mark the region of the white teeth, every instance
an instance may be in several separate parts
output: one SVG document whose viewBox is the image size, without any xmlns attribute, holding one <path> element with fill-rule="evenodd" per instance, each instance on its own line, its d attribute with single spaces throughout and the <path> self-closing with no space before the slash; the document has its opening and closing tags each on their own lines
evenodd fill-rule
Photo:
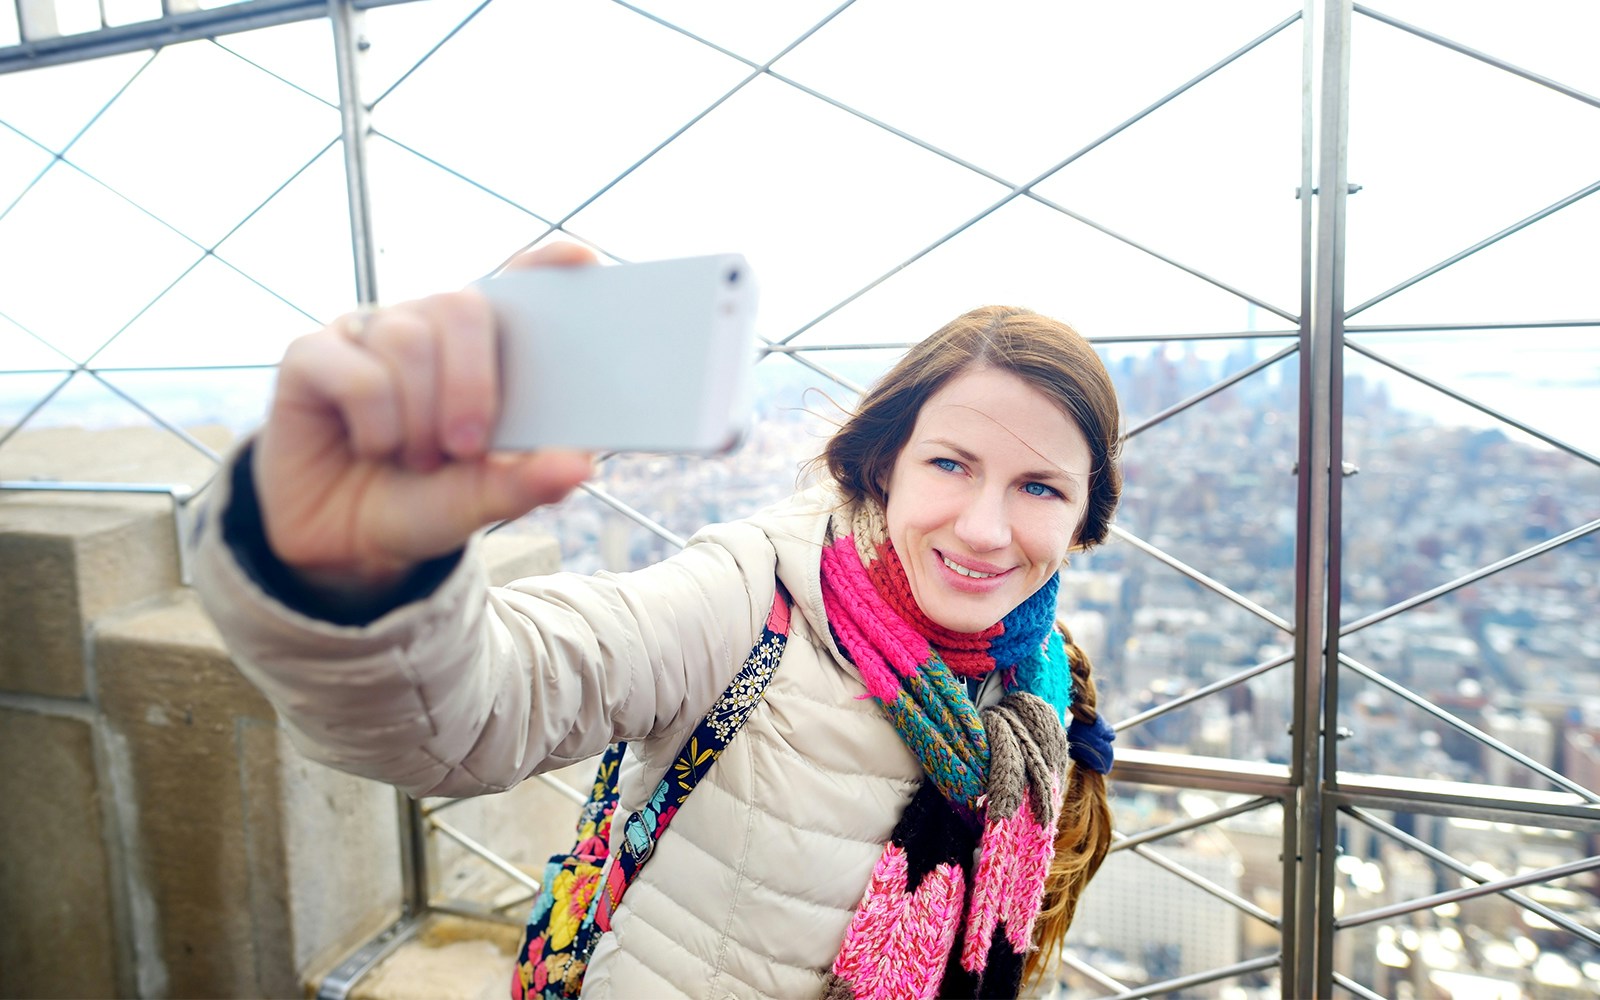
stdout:
<svg viewBox="0 0 1600 1000">
<path fill-rule="evenodd" d="M 959 574 L 968 577 L 978 579 L 983 579 L 990 578 L 999 574 L 979 572 L 957 564 L 947 557 L 942 557 L 944 564 L 949 568 Z"/>
</svg>

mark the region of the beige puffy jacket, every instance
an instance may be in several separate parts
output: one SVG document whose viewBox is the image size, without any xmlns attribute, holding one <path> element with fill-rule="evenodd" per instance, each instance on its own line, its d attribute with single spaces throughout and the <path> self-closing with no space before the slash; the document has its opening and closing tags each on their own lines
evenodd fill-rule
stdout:
<svg viewBox="0 0 1600 1000">
<path fill-rule="evenodd" d="M 762 705 L 677 814 L 595 952 L 584 990 L 585 998 L 815 997 L 892 827 L 921 780 L 921 769 L 835 646 L 825 620 L 818 569 L 832 494 L 814 489 L 748 520 L 704 529 L 681 554 L 640 572 L 589 577 L 560 573 L 490 590 L 473 548 L 428 599 L 400 607 L 367 626 L 347 627 L 307 618 L 269 597 L 247 576 L 220 535 L 229 476 L 221 476 L 203 524 L 194 567 L 197 588 L 245 674 L 268 696 L 298 746 L 316 760 L 423 795 L 465 796 L 507 789 L 531 774 L 588 758 L 616 738 L 632 743 L 619 786 L 623 811 L 641 807 L 688 734 L 723 690 L 761 632 L 774 594 L 774 570 L 795 600 L 789 642 Z"/>
</svg>

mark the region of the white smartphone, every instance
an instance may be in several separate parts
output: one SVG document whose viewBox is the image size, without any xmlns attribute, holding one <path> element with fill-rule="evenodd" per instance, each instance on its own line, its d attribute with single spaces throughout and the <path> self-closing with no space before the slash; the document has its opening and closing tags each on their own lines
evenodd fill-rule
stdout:
<svg viewBox="0 0 1600 1000">
<path fill-rule="evenodd" d="M 740 444 L 752 419 L 751 370 L 756 359 L 754 323 L 758 287 L 743 255 L 720 254 L 608 266 L 545 267 L 506 272 L 478 283 L 496 313 L 499 330 L 502 407 L 492 446 L 502 450 L 531 450 L 552 445 L 596 450 L 720 454 Z"/>
</svg>

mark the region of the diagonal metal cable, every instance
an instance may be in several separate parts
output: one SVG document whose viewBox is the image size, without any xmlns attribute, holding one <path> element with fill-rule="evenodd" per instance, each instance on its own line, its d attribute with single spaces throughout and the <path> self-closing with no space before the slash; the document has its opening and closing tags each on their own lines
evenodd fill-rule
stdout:
<svg viewBox="0 0 1600 1000">
<path fill-rule="evenodd" d="M 1550 89 L 1596 108 L 1600 108 L 1600 99 L 1578 89 L 1496 57 L 1360 4 L 1354 4 L 1351 9 L 1368 17 L 1414 35 Z"/>
<path fill-rule="evenodd" d="M 852 0 L 835 9 L 765 62 L 760 64 L 678 26 L 650 12 L 644 11 L 621 0 L 613 0 L 620 6 L 753 68 L 754 72 L 674 132 L 645 155 L 554 223 L 546 221 L 547 230 L 515 252 L 519 253 L 557 232 L 568 232 L 567 223 L 578 214 L 757 77 L 764 73 L 819 99 L 890 131 L 894 134 L 995 181 L 1013 187 L 1013 194 L 990 207 L 990 213 L 1016 196 L 1016 188 L 1001 178 L 918 138 L 879 121 L 772 70 L 772 64 L 799 45 L 849 6 Z M 1302 14 L 1297 12 L 1234 53 L 1077 152 L 1052 170 L 1059 170 L 1189 89 L 1300 19 Z M 1036 198 L 1043 203 L 1178 268 L 1209 281 L 1222 288 L 1294 322 L 1296 318 L 1289 313 L 1184 265 L 1046 199 Z M 858 394 L 864 389 L 852 380 L 818 364 L 798 351 L 789 354 L 798 362 L 838 384 Z M 502 199 L 536 218 L 540 217 L 490 188 L 477 182 L 437 160 L 406 147 L 410 151 L 491 195 Z M 767 347 L 785 346 L 804 331 L 867 290 L 863 289 L 779 341 L 761 337 Z M 485 6 L 481 5 L 418 62 L 419 66 Z M 979 220 L 975 218 L 922 251 L 918 257 L 941 245 Z M 1024 187 L 1030 188 L 1049 174 Z M 773 352 L 764 351 L 761 360 Z M 885 279 L 880 277 L 869 289 Z M 503 261 L 496 271 L 504 267 Z M 1028 190 L 1029 197 L 1036 197 Z"/>
<path fill-rule="evenodd" d="M 1011 189 L 1011 194 L 941 239 L 782 339 L 781 344 L 789 342 L 892 275 L 899 272 L 1021 194 L 1202 279 L 1295 323 L 1299 320 L 1291 314 L 1180 263 L 1069 210 L 1031 191 L 1033 187 L 1203 81 L 1299 20 L 1302 12 L 1296 12 L 1235 52 L 1139 112 L 1028 183 L 1020 185 L 774 70 L 769 67 L 778 57 L 767 62 L 766 75 L 785 84 L 1000 185 Z M 650 12 L 641 10 L 622 0 L 612 0 L 619 5 L 747 65 L 757 66 L 752 60 L 704 38 Z"/>
<path fill-rule="evenodd" d="M 1228 966 L 1175 978 L 1115 994 L 1115 1000 L 1127 1000 L 1173 994 L 1183 997 L 1185 990 L 1254 972 L 1280 967 L 1282 959 L 1280 952 L 1267 956 L 1238 962 Z"/>
<path fill-rule="evenodd" d="M 1381 302 L 1484 249 L 1579 201 L 1600 190 L 1600 181 L 1596 181 L 1516 222 L 1420 272 L 1349 310 L 1344 315 L 1345 320 Z"/>
<path fill-rule="evenodd" d="M 218 37 L 207 38 L 216 48 L 265 75 L 334 111 L 340 109 L 336 101 L 330 101 L 225 43 Z"/>
<path fill-rule="evenodd" d="M 1572 87 L 1427 30 L 1359 4 L 1354 4 L 1351 9 L 1368 17 L 1535 83 L 1599 109 L 1600 99 Z M 1346 312 L 1345 320 L 1440 271 L 1600 189 L 1600 180 L 1462 251 Z"/>
<path fill-rule="evenodd" d="M 0 124 L 24 140 L 49 154 L 51 159 L 0 213 L 0 221 L 4 220 L 56 165 L 65 163 L 81 173 L 82 171 L 65 159 L 66 154 L 115 103 L 154 61 L 158 53 L 153 51 L 67 142 L 58 152 L 3 120 Z M 67 375 L 33 405 L 10 427 L 0 434 L 0 446 L 5 443 L 58 395 L 72 379 L 74 373 L 83 369 L 78 362 L 48 339 L 6 315 L 7 320 L 30 337 L 67 360 L 72 366 Z"/>
<path fill-rule="evenodd" d="M 864 394 L 865 388 L 847 376 L 839 373 L 806 356 L 802 352 L 821 349 L 782 345 L 759 333 L 757 337 L 760 353 L 757 364 L 771 354 L 780 353 L 789 357 L 795 362 L 840 386 L 858 395 Z M 626 263 L 628 258 L 606 249 L 599 243 L 576 234 L 569 228 L 561 225 L 560 230 L 579 239 L 600 253 L 621 263 Z M 505 268 L 504 261 L 491 275 Z M 556 229 L 552 229 L 538 239 L 543 239 Z M 909 344 L 897 345 L 907 349 Z M 516 253 L 527 250 L 526 246 Z"/>
<path fill-rule="evenodd" d="M 278 362 L 263 362 L 261 363 L 211 364 L 185 365 L 179 368 L 163 365 L 145 365 L 99 366 L 92 370 L 99 374 L 142 373 L 168 371 L 197 372 L 221 372 L 266 371 L 275 370 L 278 366 Z"/>
<path fill-rule="evenodd" d="M 1263 796 L 1219 809 L 1201 816 L 1175 822 L 1132 835 L 1125 835 L 1111 846 L 1108 853 L 1127 849 L 1193 829 L 1211 825 L 1221 820 L 1257 810 L 1266 806 L 1283 804 L 1280 798 Z"/>
<path fill-rule="evenodd" d="M 1291 323 L 1298 323 L 1298 317 L 1289 311 L 1223 281 L 1207 273 L 1171 257 L 1031 190 L 1027 192 L 1029 198 L 1105 235 L 1117 240 L 1164 263 L 1270 312 Z"/>
<path fill-rule="evenodd" d="M 1136 854 L 1175 876 L 1240 911 L 1275 929 L 1282 929 L 1282 920 L 1213 881 L 1141 843 L 1130 848 Z M 1127 836 L 1114 831 L 1112 850 Z"/>
<path fill-rule="evenodd" d="M 196 240 L 138 202 L 79 165 L 67 160 L 60 162 L 202 252 L 197 259 L 96 349 L 81 364 L 73 359 L 76 370 L 87 370 L 94 357 L 98 355 L 184 277 L 208 257 L 216 260 L 243 278 L 314 323 L 318 320 L 293 302 L 216 253 L 215 249 L 233 235 L 333 146 L 334 139 L 320 149 L 210 247 Z M 46 339 L 18 324 L 20 328 L 64 356 L 68 357 Z"/>
<path fill-rule="evenodd" d="M 74 372 L 83 371 L 151 419 L 214 461 L 221 460 L 217 453 L 119 387 L 99 376 L 92 362 L 209 256 L 314 323 L 319 321 L 286 297 L 217 253 L 217 249 L 252 219 L 339 141 L 337 134 L 210 246 L 202 244 L 99 177 L 67 159 L 67 151 L 127 90 L 160 53 L 154 52 L 59 152 L 50 150 L 18 130 L 17 134 L 52 153 L 52 161 L 0 215 L 1 220 L 56 163 L 63 163 L 202 251 L 201 256 L 172 281 L 80 363 L 68 356 L 53 344 L 19 324 L 19 328 L 74 363 Z M 212 38 L 212 43 L 235 58 L 328 107 L 336 106 Z M 0 437 L 1 445 L 25 425 L 71 381 L 69 375 Z M 164 366 L 153 370 L 190 370 L 189 365 L 179 369 Z"/>
<path fill-rule="evenodd" d="M 57 163 L 64 162 L 66 154 L 115 103 L 154 61 L 159 52 L 153 52 L 85 123 L 60 150 L 54 150 L 6 122 L 0 121 L 0 125 L 4 125 L 20 137 L 44 150 L 52 156 L 52 161 L 45 166 L 0 213 L 1 222 Z"/>
<path fill-rule="evenodd" d="M 788 45 L 764 64 L 759 66 L 746 58 L 702 38 L 648 12 L 641 11 L 619 0 L 614 1 L 649 19 L 681 33 L 733 58 L 755 67 L 757 71 L 704 110 L 688 123 L 676 131 L 649 153 L 588 198 L 555 224 L 549 226 L 544 233 L 517 251 L 530 247 L 557 231 L 567 231 L 566 224 L 578 213 L 609 190 L 675 139 L 763 72 L 803 90 L 853 114 L 860 114 L 859 112 L 771 71 L 771 64 L 798 45 L 849 5 L 843 5 L 832 12 L 803 35 Z M 1238 58 L 1299 19 L 1301 14 L 1297 13 L 1190 81 L 1182 87 L 1159 100 L 1116 128 L 1105 134 L 1064 161 L 1051 171 L 1058 170 L 1103 143 L 1123 130 Z M 829 310 L 776 343 L 765 337 L 761 338 L 769 347 L 784 346 L 813 325 L 887 278 L 885 275 Z M 848 389 L 859 394 L 863 389 L 853 381 L 821 366 L 794 350 L 791 355 L 798 362 Z M 895 134 L 900 135 L 927 149 L 967 166 L 1000 183 L 1007 183 L 996 176 L 962 161 L 930 144 L 897 130 L 892 130 Z M 1206 279 L 1211 280 L 1201 273 L 1162 256 L 1091 221 L 1077 217 L 1093 226 L 1167 262 Z M 911 261 L 904 262 L 897 271 L 949 240 L 983 217 L 979 216 L 969 221 L 959 229 L 947 235 L 926 248 Z M 1292 321 L 1297 322 L 1295 317 L 1237 290 L 1214 281 L 1212 282 Z M 1017 193 L 1014 188 L 1012 195 L 990 207 L 990 213 L 1007 202 Z M 878 124 L 875 119 L 862 115 L 864 119 Z M 1061 208 L 1050 202 L 1051 207 Z"/>
<path fill-rule="evenodd" d="M 1063 966 L 1076 972 L 1117 996 L 1121 996 L 1129 992 L 1129 987 L 1097 969 L 1063 948 L 1059 954 L 1059 960 Z"/>
<path fill-rule="evenodd" d="M 272 288 L 236 266 L 215 251 L 331 148 L 336 139 L 322 147 L 212 245 L 206 246 L 100 178 L 62 156 L 56 160 L 200 250 L 201 254 L 96 348 L 81 363 L 71 358 L 46 339 L 18 324 L 19 328 L 73 362 L 73 373 L 81 371 L 94 375 L 93 361 L 145 314 L 207 259 L 213 259 L 315 324 L 317 319 Z M 1 446 L 21 429 L 71 381 L 71 374 L 27 411 L 25 415 L 0 435 Z M 116 393 L 168 429 L 177 430 L 168 423 L 118 389 L 112 388 Z M 215 452 L 181 432 L 180 437 L 215 459 Z M 98 379 L 110 389 L 110 384 Z M 165 368 L 156 370 L 182 370 Z"/>
<path fill-rule="evenodd" d="M 1271 624 L 1287 634 L 1295 634 L 1291 623 L 1189 565 L 1113 523 L 1109 528 L 1112 534 L 1206 588 L 1227 599 L 1259 618 Z"/>
<path fill-rule="evenodd" d="M 58 153 L 5 122 L 0 122 L 21 137 L 52 155 L 52 161 L 0 214 L 0 219 L 4 218 L 55 163 L 64 163 L 78 173 L 199 249 L 312 321 L 317 321 L 297 305 L 216 253 L 216 249 L 235 233 L 300 176 L 338 140 L 337 135 L 321 148 L 211 246 L 204 245 L 101 178 L 67 158 L 67 152 L 126 91 L 160 54 L 156 49 Z M 337 108 L 333 104 L 212 38 L 210 40 L 217 48 L 296 91 L 331 108 Z M 68 357 L 48 341 L 29 331 L 25 331 L 62 355 Z M 109 344 L 109 340 L 92 354 L 89 361 Z M 111 339 L 121 334 L 121 329 Z"/>
<path fill-rule="evenodd" d="M 1368 347 L 1347 338 L 1344 343 L 1346 347 L 1434 390 L 1515 428 L 1549 445 L 1595 466 L 1600 466 L 1600 458 L 1590 452 L 1544 432 L 1499 410 L 1445 385 L 1425 375 L 1382 355 Z"/>
<path fill-rule="evenodd" d="M 1464 878 L 1480 883 L 1488 882 L 1489 879 L 1445 852 L 1406 832 L 1366 810 L 1355 807 L 1346 807 L 1342 810 L 1354 819 L 1410 849 L 1449 869 Z M 1553 909 L 1511 889 L 1506 889 L 1501 894 L 1523 908 L 1595 945 L 1600 947 L 1600 931 L 1583 926 Z"/>
<path fill-rule="evenodd" d="M 1333 971 L 1332 978 L 1334 983 L 1362 1000 L 1389 1000 L 1383 996 L 1372 991 L 1339 972 Z"/>
<path fill-rule="evenodd" d="M 365 104 L 369 112 L 390 95 L 458 34 L 464 28 L 494 2 L 494 0 L 483 0 L 452 27 L 418 59 L 375 98 Z"/>
<path fill-rule="evenodd" d="M 170 422 L 130 394 L 106 379 L 97 370 L 88 370 L 87 374 L 97 382 L 153 420 L 160 426 L 214 462 L 220 463 L 222 458 L 220 454 L 181 428 Z"/>
<path fill-rule="evenodd" d="M 2 446 L 24 426 L 66 387 L 76 375 L 76 371 L 68 373 L 41 398 L 29 407 L 11 426 L 0 432 L 0 446 Z"/>
<path fill-rule="evenodd" d="M 141 316 L 158 302 L 185 277 L 208 258 L 213 259 L 315 324 L 319 323 L 318 319 L 286 297 L 216 253 L 217 248 L 227 241 L 318 160 L 336 143 L 336 139 L 325 144 L 209 247 L 190 236 L 94 175 L 75 164 L 70 164 L 85 176 L 201 250 L 202 254 L 186 270 L 120 328 L 83 362 L 86 367 L 129 328 Z"/>
<path fill-rule="evenodd" d="M 1554 881 L 1589 871 L 1600 870 L 1600 855 L 1561 865 L 1548 867 L 1506 878 L 1482 883 L 1472 887 L 1438 893 L 1412 901 L 1380 907 L 1336 919 L 1334 923 L 1337 931 L 1399 916 L 1431 909 L 1449 903 L 1455 903 L 1499 893 L 1518 887 Z"/>
<path fill-rule="evenodd" d="M 804 349 L 791 352 L 778 352 L 769 349 L 775 346 L 775 342 L 761 335 L 762 354 L 758 361 L 776 353 L 782 353 L 795 362 L 827 378 L 836 384 L 858 395 L 863 395 L 867 389 L 847 376 L 837 373 L 812 359 Z"/>
<path fill-rule="evenodd" d="M 216 253 L 216 249 L 236 233 L 332 147 L 336 138 L 321 148 L 213 244 L 207 247 L 102 179 L 62 156 L 55 161 L 63 164 L 200 250 L 202 254 L 139 309 L 80 363 L 48 341 L 19 323 L 17 327 L 73 362 L 73 373 L 81 371 L 94 375 L 93 361 L 135 323 L 208 258 L 216 261 L 314 323 L 318 320 L 286 297 Z M 71 379 L 70 374 L 14 424 L 0 434 L 0 445 L 4 444 L 60 392 Z M 176 430 L 169 423 L 118 389 L 112 390 L 170 430 Z M 184 434 L 179 434 L 189 443 L 215 459 L 215 452 Z M 169 368 L 151 370 L 183 370 Z"/>
<path fill-rule="evenodd" d="M 1122 438 L 1126 441 L 1174 417 L 1178 414 L 1222 392 L 1240 382 L 1292 355 L 1299 352 L 1299 344 L 1291 344 L 1268 357 L 1254 363 L 1146 419 L 1127 430 Z"/>
<path fill-rule="evenodd" d="M 1596 519 L 1453 580 L 1344 625 L 1338 633 L 1343 639 L 1372 625 L 1429 602 L 1502 571 L 1508 569 L 1600 530 L 1600 519 Z"/>
<path fill-rule="evenodd" d="M 687 539 L 671 531 L 602 488 L 590 482 L 585 482 L 579 485 L 579 489 L 593 496 L 664 540 L 680 548 L 687 546 Z"/>
<path fill-rule="evenodd" d="M 1424 697 L 1353 658 L 1346 653 L 1339 652 L 1338 662 L 1360 676 L 1470 737 L 1481 744 L 1532 770 L 1558 787 L 1577 796 L 1591 804 L 1600 804 L 1600 795 L 1481 730 Z"/>
<path fill-rule="evenodd" d="M 58 369 L 43 369 L 33 373 L 40 373 L 46 371 L 71 371 L 75 369 L 78 362 L 59 347 L 43 336 L 4 311 L 0 308 L 0 317 L 30 338 L 61 357 L 67 363 L 66 367 Z M 24 374 L 30 372 L 5 371 L 0 374 Z"/>
<path fill-rule="evenodd" d="M 1293 661 L 1294 655 L 1292 651 L 1250 667 L 1244 670 L 1193 690 L 1115 723 L 1113 728 L 1119 732 L 1134 728 L 1146 722 L 1197 702 L 1223 691 L 1242 684 Z"/>
<path fill-rule="evenodd" d="M 1024 184 L 1014 186 L 1010 192 L 954 229 L 934 241 L 783 338 L 781 342 L 788 343 L 871 290 L 1018 197 L 1129 128 L 1301 19 L 1301 13 L 1297 12 L 1183 84 Z M 1298 318 L 1271 307 L 1257 303 L 1297 323 Z"/>
<path fill-rule="evenodd" d="M 438 830 L 456 842 L 472 854 L 481 859 L 520 885 L 536 893 L 540 891 L 540 883 L 498 854 L 458 828 L 434 815 L 430 815 L 427 820 L 430 827 Z"/>
<path fill-rule="evenodd" d="M 524 205 L 507 195 L 479 181 L 376 127 L 369 129 L 369 135 L 381 138 L 430 165 L 444 172 L 471 187 L 538 221 L 548 227 L 552 227 L 556 225 L 537 211 Z"/>
<path fill-rule="evenodd" d="M 539 236 L 526 244 L 510 256 L 530 248 L 557 231 L 562 231 L 568 222 L 634 172 L 749 84 L 770 70 L 771 64 L 799 46 L 855 2 L 855 0 L 845 0 L 774 55 L 657 144 L 652 149 L 587 197 Z M 677 30 L 675 26 L 646 14 L 651 19 Z M 503 260 L 496 272 L 506 266 Z M 733 56 L 740 61 L 749 63 L 741 57 Z"/>
</svg>

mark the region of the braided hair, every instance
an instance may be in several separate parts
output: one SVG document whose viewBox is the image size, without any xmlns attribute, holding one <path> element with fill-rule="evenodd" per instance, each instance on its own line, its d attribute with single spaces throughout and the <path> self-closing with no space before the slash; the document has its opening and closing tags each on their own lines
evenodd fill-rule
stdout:
<svg viewBox="0 0 1600 1000">
<path fill-rule="evenodd" d="M 1054 963 L 1075 914 L 1081 893 L 1102 863 L 1112 843 L 1112 818 L 1109 806 L 1106 776 L 1083 762 L 1083 756 L 1075 746 L 1055 839 L 1055 852 L 1046 881 L 1043 905 L 1035 925 L 1035 948 L 1028 953 L 1024 971 L 1025 982 L 1037 982 Z M 1064 623 L 1057 623 L 1065 641 L 1071 668 L 1071 711 L 1074 720 L 1069 729 L 1069 742 L 1080 725 L 1091 729 L 1100 725 L 1091 660 L 1074 641 Z"/>
</svg>

